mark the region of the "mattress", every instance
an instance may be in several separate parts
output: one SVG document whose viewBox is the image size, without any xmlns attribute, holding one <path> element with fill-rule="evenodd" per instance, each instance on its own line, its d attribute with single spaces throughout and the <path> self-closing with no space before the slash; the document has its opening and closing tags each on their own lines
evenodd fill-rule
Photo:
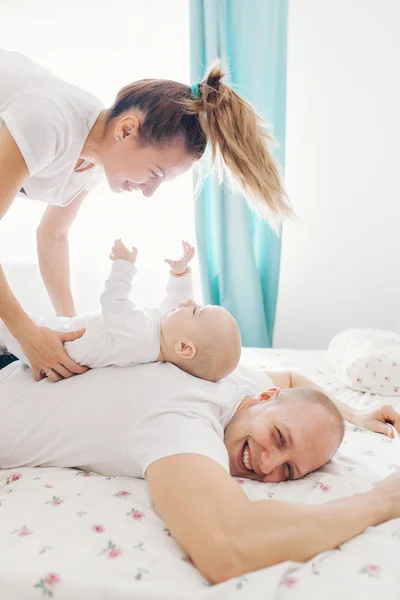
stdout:
<svg viewBox="0 0 400 600">
<path fill-rule="evenodd" d="M 248 599 L 257 600 L 305 598 L 310 599 L 349 599 L 358 596 L 364 600 L 383 597 L 387 600 L 400 599 L 400 518 L 370 529 L 336 549 L 319 555 L 304 564 L 286 562 L 213 586 L 202 577 L 185 554 L 174 541 L 166 527 L 153 511 L 146 483 L 132 478 L 106 477 L 89 472 L 54 468 L 0 470 L 0 598 L 10 600 L 36 600 L 40 598 L 63 600 L 147 599 L 156 600 Z M 400 452 L 389 438 L 348 425 L 343 443 L 333 460 L 323 468 L 298 481 L 265 484 L 237 479 L 251 500 L 270 499 L 313 504 L 326 502 L 368 490 L 375 482 L 400 469 Z M 245 349 L 242 362 L 257 367 L 294 368 L 307 375 L 351 405 L 359 407 L 379 402 L 379 398 L 345 389 L 336 379 L 324 352 Z"/>
</svg>

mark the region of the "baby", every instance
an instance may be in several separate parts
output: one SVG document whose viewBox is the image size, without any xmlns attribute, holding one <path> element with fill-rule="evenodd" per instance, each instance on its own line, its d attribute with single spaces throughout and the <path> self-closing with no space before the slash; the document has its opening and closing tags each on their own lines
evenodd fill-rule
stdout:
<svg viewBox="0 0 400 600">
<path fill-rule="evenodd" d="M 161 361 L 170 362 L 192 375 L 211 381 L 218 381 L 233 371 L 238 364 L 241 352 L 241 340 L 238 326 L 234 318 L 226 309 L 216 306 L 201 306 L 192 300 L 192 279 L 189 264 L 194 255 L 194 249 L 188 242 L 183 242 L 183 256 L 177 260 L 165 260 L 171 268 L 166 296 L 159 309 L 138 309 L 129 298 L 136 269 L 137 248 L 130 250 L 120 240 L 116 240 L 110 255 L 113 265 L 100 300 L 102 310 L 71 318 L 64 317 L 46 318 L 31 316 L 36 324 L 61 331 L 72 331 L 85 328 L 84 336 L 74 341 L 65 343 L 66 352 L 77 363 L 93 368 L 112 365 L 123 366 Z M 0 344 L 25 363 L 30 364 L 17 341 L 0 320 Z"/>
</svg>

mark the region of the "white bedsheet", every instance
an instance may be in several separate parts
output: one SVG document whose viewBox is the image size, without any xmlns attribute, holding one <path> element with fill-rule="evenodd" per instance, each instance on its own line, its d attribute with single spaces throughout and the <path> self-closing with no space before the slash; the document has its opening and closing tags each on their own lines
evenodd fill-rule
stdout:
<svg viewBox="0 0 400 600">
<path fill-rule="evenodd" d="M 6 600 L 26 600 L 51 597 L 57 600 L 92 600 L 143 599 L 160 600 L 245 599 L 258 600 L 302 598 L 313 599 L 345 599 L 349 598 L 400 600 L 400 518 L 371 529 L 338 549 L 324 553 L 305 564 L 285 563 L 247 575 L 220 585 L 210 586 L 197 571 L 169 535 L 164 525 L 152 510 L 145 481 L 126 478 L 110 478 L 74 470 L 53 468 L 0 471 L 0 598 Z M 373 483 L 400 468 L 400 449 L 387 438 L 349 426 L 339 452 L 329 465 L 299 481 L 269 484 L 238 480 L 251 499 L 269 499 L 321 503 L 369 489 Z M 377 398 L 344 389 L 336 380 L 323 352 L 249 350 L 244 352 L 244 362 L 257 366 L 295 367 L 355 406 L 375 402 Z"/>
</svg>

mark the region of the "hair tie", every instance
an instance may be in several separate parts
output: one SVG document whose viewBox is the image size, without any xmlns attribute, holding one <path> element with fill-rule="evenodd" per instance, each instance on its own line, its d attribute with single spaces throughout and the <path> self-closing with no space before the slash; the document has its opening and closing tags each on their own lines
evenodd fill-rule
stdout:
<svg viewBox="0 0 400 600">
<path fill-rule="evenodd" d="M 194 83 L 190 88 L 192 96 L 196 98 L 197 99 L 201 98 L 200 90 L 199 89 L 200 83 Z"/>
</svg>

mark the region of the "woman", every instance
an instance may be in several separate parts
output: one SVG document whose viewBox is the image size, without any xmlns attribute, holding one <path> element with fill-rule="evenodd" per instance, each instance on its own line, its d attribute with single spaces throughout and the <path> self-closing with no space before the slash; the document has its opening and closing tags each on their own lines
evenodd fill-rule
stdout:
<svg viewBox="0 0 400 600">
<path fill-rule="evenodd" d="M 57 315 L 74 316 L 75 310 L 70 288 L 68 248 L 68 231 L 88 193 L 105 177 L 113 192 L 140 190 L 149 198 L 165 180 L 173 179 L 185 172 L 203 155 L 209 143 L 213 161 L 218 157 L 222 166 L 236 180 L 254 208 L 272 220 L 278 221 L 291 213 L 281 182 L 277 166 L 268 148 L 269 137 L 263 123 L 248 103 L 221 81 L 223 73 L 219 65 L 212 67 L 202 82 L 192 87 L 169 80 L 144 80 L 133 83 L 121 89 L 111 109 L 105 109 L 98 100 L 88 93 L 62 80 L 24 56 L 14 52 L 0 51 L 0 219 L 4 216 L 17 195 L 40 200 L 49 203 L 37 231 L 37 245 L 40 270 Z M 33 368 L 35 380 L 47 377 L 53 382 L 87 370 L 71 360 L 64 351 L 63 342 L 79 338 L 85 331 L 64 334 L 36 326 L 22 308 L 10 289 L 0 265 L 0 317 L 20 343 Z"/>
</svg>

